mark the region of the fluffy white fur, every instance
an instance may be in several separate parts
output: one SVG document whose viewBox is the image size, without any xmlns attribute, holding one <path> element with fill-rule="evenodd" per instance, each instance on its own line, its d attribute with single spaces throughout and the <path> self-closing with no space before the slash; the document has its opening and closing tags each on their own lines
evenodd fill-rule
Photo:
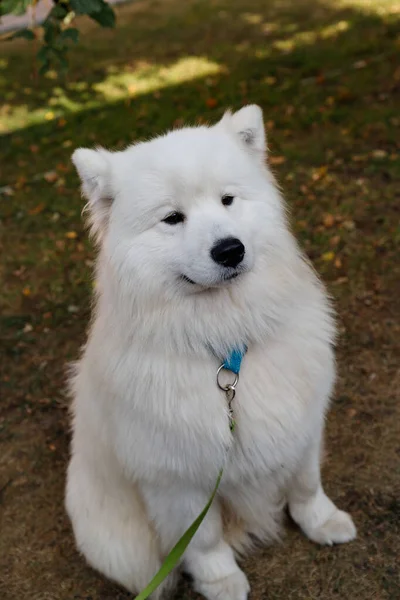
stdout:
<svg viewBox="0 0 400 600">
<path fill-rule="evenodd" d="M 261 109 L 249 105 L 235 114 L 227 113 L 216 126 L 181 129 L 117 153 L 79 148 L 73 156 L 88 203 L 91 224 L 99 241 L 96 304 L 88 341 L 73 378 L 73 436 L 66 495 L 66 503 L 78 546 L 92 566 L 136 594 L 148 583 L 173 545 L 205 505 L 228 449 L 229 455 L 218 497 L 184 556 L 182 567 L 193 575 L 195 588 L 210 600 L 245 600 L 249 590 L 248 580 L 235 561 L 235 551 L 243 551 L 254 536 L 264 541 L 278 536 L 283 507 L 288 503 L 291 515 L 310 539 L 325 545 L 353 540 L 357 532 L 349 515 L 339 510 L 323 492 L 320 476 L 320 449 L 325 417 L 335 375 L 333 349 L 335 327 L 325 291 L 299 249 L 287 226 L 283 202 L 265 163 L 265 136 Z M 237 344 L 248 344 L 234 406 L 237 427 L 234 436 L 230 433 L 225 395 L 216 386 L 216 371 L 221 361 Z M 209 252 L 216 242 L 227 237 L 240 238 L 246 249 L 244 260 L 233 270 L 214 263 Z M 175 210 L 184 213 L 185 221 L 172 226 L 162 220 Z M 231 206 L 224 206 L 220 199 L 227 194 L 235 197 Z M 152 597 L 159 598 L 173 578 Z M 226 274 L 239 275 L 227 282 Z"/>
</svg>

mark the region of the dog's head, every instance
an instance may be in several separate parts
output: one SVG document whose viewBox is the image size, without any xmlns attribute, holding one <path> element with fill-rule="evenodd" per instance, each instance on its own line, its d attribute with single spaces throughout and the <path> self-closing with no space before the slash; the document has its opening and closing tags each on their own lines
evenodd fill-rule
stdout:
<svg viewBox="0 0 400 600">
<path fill-rule="evenodd" d="M 91 225 L 102 246 L 102 252 L 120 280 L 129 280 L 135 287 L 144 289 L 148 298 L 150 294 L 186 295 L 222 287 L 239 285 L 253 269 L 285 228 L 285 220 L 280 199 L 265 163 L 266 141 L 261 108 L 251 104 L 233 114 L 228 112 L 215 126 L 184 128 L 146 142 L 134 145 L 121 152 L 109 152 L 105 150 L 77 149 L 72 158 L 81 178 L 83 192 L 87 199 Z"/>
</svg>

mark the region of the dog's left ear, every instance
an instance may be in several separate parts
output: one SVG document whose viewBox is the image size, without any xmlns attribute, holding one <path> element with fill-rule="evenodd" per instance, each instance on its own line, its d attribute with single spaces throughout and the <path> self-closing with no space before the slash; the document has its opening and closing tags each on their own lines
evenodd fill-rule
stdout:
<svg viewBox="0 0 400 600">
<path fill-rule="evenodd" d="M 243 141 L 249 149 L 262 153 L 266 152 L 266 135 L 264 126 L 262 109 L 257 105 L 248 105 L 234 113 L 227 112 L 223 117 L 221 123 L 227 124 Z"/>
</svg>

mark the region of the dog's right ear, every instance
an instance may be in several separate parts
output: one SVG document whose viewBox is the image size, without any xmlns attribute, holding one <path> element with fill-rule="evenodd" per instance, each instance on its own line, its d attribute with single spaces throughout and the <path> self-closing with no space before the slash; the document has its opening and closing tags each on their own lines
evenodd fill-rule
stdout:
<svg viewBox="0 0 400 600">
<path fill-rule="evenodd" d="M 108 221 L 111 205 L 113 200 L 111 186 L 111 182 L 110 153 L 101 148 L 96 150 L 84 148 L 79 148 L 72 154 L 72 160 L 80 177 L 82 185 L 82 194 L 88 201 L 86 208 L 89 214 L 89 222 L 92 232 L 98 240 L 100 240 Z"/>
</svg>

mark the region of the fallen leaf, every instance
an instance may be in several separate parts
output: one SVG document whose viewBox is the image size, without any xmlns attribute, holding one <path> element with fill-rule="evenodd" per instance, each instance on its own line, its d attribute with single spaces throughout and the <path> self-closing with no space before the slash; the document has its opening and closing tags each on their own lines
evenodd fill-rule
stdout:
<svg viewBox="0 0 400 600">
<path fill-rule="evenodd" d="M 206 99 L 206 104 L 208 108 L 213 108 L 217 106 L 217 99 L 211 97 L 211 98 Z"/>
<path fill-rule="evenodd" d="M 349 219 L 350 220 L 347 220 L 343 221 L 342 226 L 346 229 L 350 231 L 354 230 L 355 229 L 355 225 L 354 221 Z"/>
<path fill-rule="evenodd" d="M 65 233 L 65 237 L 69 239 L 76 239 L 78 236 L 77 232 L 73 231 L 70 231 Z"/>
<path fill-rule="evenodd" d="M 335 268 L 339 268 L 338 269 L 342 267 L 342 262 L 340 257 L 336 257 L 335 262 L 334 260 L 334 264 Z"/>
<path fill-rule="evenodd" d="M 60 118 L 57 123 L 57 124 L 59 127 L 63 127 L 65 126 L 67 122 L 65 118 Z"/>
<path fill-rule="evenodd" d="M 55 451 L 56 450 L 56 446 L 53 444 L 49 444 L 49 446 L 48 446 L 51 451 Z"/>
<path fill-rule="evenodd" d="M 326 262 L 328 262 L 332 261 L 335 257 L 335 253 L 331 251 L 329 251 L 322 254 L 321 259 Z"/>
<path fill-rule="evenodd" d="M 54 119 L 55 115 L 54 112 L 50 111 L 49 111 L 44 115 L 46 120 L 50 120 Z"/>
<path fill-rule="evenodd" d="M 367 66 L 367 62 L 364 60 L 360 60 L 356 62 L 353 65 L 354 68 L 359 69 L 365 68 Z"/>
<path fill-rule="evenodd" d="M 331 214 L 327 213 L 323 218 L 323 223 L 324 227 L 329 228 L 333 227 L 333 226 L 335 223 L 335 217 Z"/>
<path fill-rule="evenodd" d="M 324 165 L 320 167 L 316 169 L 315 169 L 312 175 L 312 179 L 315 181 L 316 181 L 326 176 L 328 169 L 329 168 L 325 165 Z"/>
<path fill-rule="evenodd" d="M 55 186 L 58 188 L 65 186 L 66 181 L 64 177 L 59 177 L 55 183 Z"/>
<path fill-rule="evenodd" d="M 333 282 L 334 285 L 340 285 L 348 282 L 348 277 L 344 276 L 340 277 Z"/>
<path fill-rule="evenodd" d="M 33 331 L 33 326 L 30 324 L 28 323 L 24 326 L 23 331 L 24 333 L 28 333 Z"/>
<path fill-rule="evenodd" d="M 331 237 L 329 244 L 330 242 L 330 246 L 335 247 L 339 244 L 340 240 L 340 236 L 338 235 Z"/>
<path fill-rule="evenodd" d="M 29 214 L 32 215 L 36 215 L 40 213 L 44 210 L 45 206 L 46 205 L 42 202 L 35 207 L 30 210 L 29 209 Z"/>
<path fill-rule="evenodd" d="M 61 240 L 56 240 L 55 244 L 57 248 L 58 249 L 62 251 L 65 249 L 65 241 Z"/>
<path fill-rule="evenodd" d="M 280 165 L 286 162 L 286 158 L 283 156 L 270 156 L 269 159 L 270 164 L 273 165 Z"/>
<path fill-rule="evenodd" d="M 27 286 L 23 288 L 22 293 L 25 296 L 30 296 L 31 294 L 31 290 L 29 286 Z"/>
<path fill-rule="evenodd" d="M 347 414 L 350 418 L 352 418 L 357 414 L 357 410 L 353 408 L 349 408 L 351 409 L 348 409 Z"/>
<path fill-rule="evenodd" d="M 39 152 L 39 148 L 40 149 L 38 145 L 34 144 L 33 143 L 30 147 L 30 151 L 35 154 Z"/>
<path fill-rule="evenodd" d="M 379 149 L 377 149 L 371 152 L 372 157 L 380 160 L 386 158 L 388 154 L 385 150 Z"/>
<path fill-rule="evenodd" d="M 57 172 L 55 171 L 49 171 L 45 173 L 44 173 L 43 177 L 47 182 L 51 183 L 55 182 L 58 178 Z"/>
</svg>

